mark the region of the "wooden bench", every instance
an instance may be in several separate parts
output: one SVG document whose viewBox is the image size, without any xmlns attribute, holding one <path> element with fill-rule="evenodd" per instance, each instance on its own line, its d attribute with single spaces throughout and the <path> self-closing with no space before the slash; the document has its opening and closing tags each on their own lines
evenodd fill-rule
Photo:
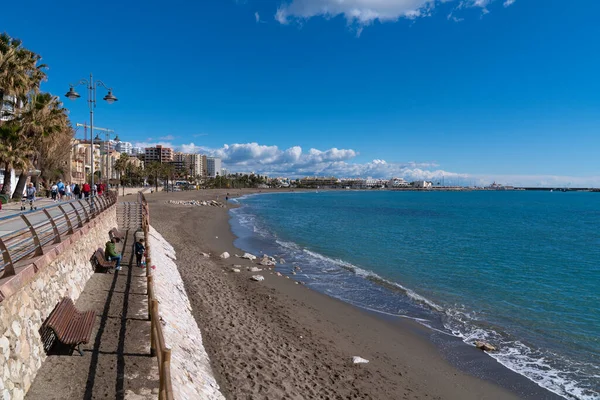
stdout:
<svg viewBox="0 0 600 400">
<path fill-rule="evenodd" d="M 96 268 L 110 269 L 116 267 L 116 261 L 109 261 L 106 259 L 104 250 L 102 248 L 98 248 L 92 257 L 92 260 Z"/>
<path fill-rule="evenodd" d="M 123 233 L 119 232 L 117 228 L 112 228 L 109 232 L 109 236 L 111 239 L 114 238 L 118 239 L 120 241 L 124 241 L 122 240 L 126 237 L 125 236 Z"/>
<path fill-rule="evenodd" d="M 81 344 L 87 344 L 90 340 L 91 333 L 95 319 L 95 311 L 79 312 L 70 298 L 64 297 L 58 304 L 50 315 L 42 325 L 40 331 L 43 337 L 47 337 L 49 332 L 53 332 L 56 337 L 60 342 L 73 348 L 77 347 L 79 353 L 82 357 Z"/>
</svg>

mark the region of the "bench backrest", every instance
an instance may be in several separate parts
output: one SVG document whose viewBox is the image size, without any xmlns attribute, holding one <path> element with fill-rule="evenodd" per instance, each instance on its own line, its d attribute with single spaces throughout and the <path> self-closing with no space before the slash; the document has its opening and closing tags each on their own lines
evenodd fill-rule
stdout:
<svg viewBox="0 0 600 400">
<path fill-rule="evenodd" d="M 98 248 L 96 251 L 96 255 L 99 257 L 100 257 L 105 260 L 106 260 L 105 254 L 103 249 L 102 248 Z"/>
<path fill-rule="evenodd" d="M 72 300 L 66 297 L 61 300 L 44 325 L 51 327 L 57 332 L 57 335 L 61 336 L 65 334 L 70 320 L 71 320 L 77 311 Z"/>
<path fill-rule="evenodd" d="M 124 237 L 124 235 L 120 232 L 119 231 L 117 227 L 113 228 L 109 231 L 109 236 L 122 240 Z"/>
</svg>

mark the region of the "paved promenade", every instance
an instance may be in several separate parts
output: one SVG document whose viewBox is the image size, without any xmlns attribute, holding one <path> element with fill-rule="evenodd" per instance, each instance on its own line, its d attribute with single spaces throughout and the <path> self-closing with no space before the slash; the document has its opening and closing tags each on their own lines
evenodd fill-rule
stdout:
<svg viewBox="0 0 600 400">
<path fill-rule="evenodd" d="M 2 210 L 0 210 L 0 218 L 20 213 L 21 202 L 12 202 L 7 204 L 2 204 Z M 40 207 L 52 205 L 57 203 L 53 202 L 50 198 L 38 198 L 35 203 L 35 206 L 39 208 Z M 29 202 L 26 205 L 26 212 L 29 211 Z"/>
<path fill-rule="evenodd" d="M 88 282 L 76 305 L 80 310 L 95 310 L 97 314 L 90 343 L 82 347 L 85 356 L 80 357 L 76 351 L 72 354 L 50 354 L 44 363 L 25 398 L 34 400 L 71 399 L 156 399 L 158 395 L 158 370 L 156 358 L 150 357 L 150 322 L 148 321 L 145 270 L 135 267 L 135 258 L 132 251 L 134 240 L 134 231 L 128 231 L 123 246 L 123 270 L 117 274 L 95 273 Z"/>
</svg>

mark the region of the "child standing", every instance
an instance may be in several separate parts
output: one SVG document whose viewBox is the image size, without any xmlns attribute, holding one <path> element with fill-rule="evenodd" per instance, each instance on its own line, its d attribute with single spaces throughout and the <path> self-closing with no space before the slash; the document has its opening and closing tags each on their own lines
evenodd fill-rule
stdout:
<svg viewBox="0 0 600 400">
<path fill-rule="evenodd" d="M 142 267 L 142 258 L 144 254 L 145 250 L 144 244 L 144 239 L 139 239 L 135 244 L 134 253 L 135 251 L 136 258 L 136 262 L 138 267 Z"/>
</svg>

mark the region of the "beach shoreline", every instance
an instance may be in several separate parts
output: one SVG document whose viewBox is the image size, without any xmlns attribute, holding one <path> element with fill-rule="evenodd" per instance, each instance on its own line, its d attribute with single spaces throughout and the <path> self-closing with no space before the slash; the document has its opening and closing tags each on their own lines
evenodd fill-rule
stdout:
<svg viewBox="0 0 600 400">
<path fill-rule="evenodd" d="M 458 338 L 437 343 L 431 340 L 431 331 L 413 321 L 379 315 L 358 308 L 310 289 L 272 271 L 246 272 L 251 262 L 233 256 L 244 252 L 234 246 L 235 237 L 230 228 L 228 208 L 188 206 L 168 204 L 168 199 L 187 200 L 223 200 L 227 192 L 233 197 L 260 192 L 256 190 L 223 190 L 215 190 L 153 194 L 147 196 L 151 208 L 151 223 L 175 248 L 179 267 L 219 383 L 226 398 L 244 398 L 249 395 L 270 398 L 354 397 L 383 399 L 432 397 L 437 398 L 560 398 L 518 374 L 509 370 L 478 350 L 465 344 Z M 352 355 L 370 359 L 370 364 L 352 365 Z M 249 277 L 258 274 L 265 276 L 264 282 L 250 282 Z M 233 257 L 223 260 L 217 257 L 225 250 Z M 240 265 L 241 273 L 232 272 L 232 265 Z M 442 352 L 442 348 L 453 347 L 452 351 Z M 201 253 L 211 253 L 209 258 L 203 257 Z"/>
</svg>

